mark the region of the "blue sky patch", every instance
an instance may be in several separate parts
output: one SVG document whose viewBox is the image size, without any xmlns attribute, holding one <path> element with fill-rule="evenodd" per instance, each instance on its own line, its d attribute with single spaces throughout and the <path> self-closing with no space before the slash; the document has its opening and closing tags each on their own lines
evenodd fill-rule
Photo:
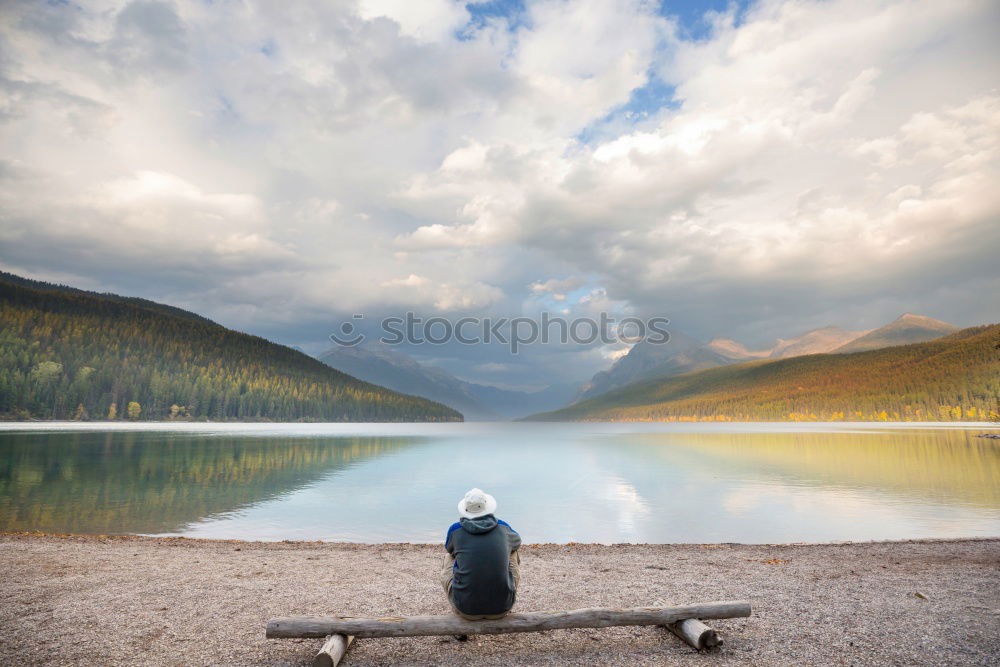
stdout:
<svg viewBox="0 0 1000 667">
<path fill-rule="evenodd" d="M 613 109 L 608 114 L 585 127 L 576 135 L 576 139 L 582 143 L 587 144 L 598 142 L 607 134 L 615 134 L 615 129 L 624 124 L 635 125 L 655 115 L 663 109 L 678 109 L 681 103 L 674 99 L 675 87 L 666 83 L 650 71 L 646 85 L 633 90 L 628 102 Z"/>
<path fill-rule="evenodd" d="M 503 18 L 507 19 L 509 30 L 515 30 L 523 24 L 526 17 L 526 9 L 524 0 L 490 0 L 486 2 L 465 4 L 470 16 L 469 26 L 475 29 L 481 29 L 489 20 L 497 18 Z"/>
<path fill-rule="evenodd" d="M 661 15 L 677 19 L 681 35 L 683 39 L 699 40 L 708 37 L 711 25 L 704 19 L 707 12 L 726 12 L 731 6 L 736 8 L 738 18 L 744 13 L 751 0 L 663 0 L 658 11 Z M 466 8 L 470 15 L 469 27 L 476 29 L 483 27 L 489 20 L 499 17 L 507 19 L 510 30 L 515 30 L 522 25 L 526 25 L 527 11 L 525 0 L 490 0 L 486 2 L 467 3 Z"/>
<path fill-rule="evenodd" d="M 710 11 L 719 12 L 726 12 L 731 6 L 736 8 L 737 18 L 743 15 L 750 2 L 746 0 L 739 1 L 733 0 L 663 0 L 660 9 L 660 15 L 677 18 L 679 27 L 680 37 L 687 40 L 701 40 L 709 37 L 711 25 L 705 20 L 705 14 Z"/>
</svg>

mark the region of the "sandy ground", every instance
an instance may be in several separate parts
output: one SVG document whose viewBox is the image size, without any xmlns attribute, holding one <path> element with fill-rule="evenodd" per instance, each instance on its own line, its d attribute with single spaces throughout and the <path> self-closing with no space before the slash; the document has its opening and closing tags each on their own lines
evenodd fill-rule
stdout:
<svg viewBox="0 0 1000 667">
<path fill-rule="evenodd" d="M 472 637 L 467 643 L 448 637 L 357 640 L 343 664 L 352 665 L 805 664 L 1000 664 L 1000 539 L 816 545 L 545 545 L 524 547 L 519 610 L 569 609 L 593 606 L 644 606 L 661 599 L 679 602 L 749 599 L 755 608 L 752 618 L 711 622 L 726 639 L 722 650 L 699 655 L 663 629 L 634 627 Z M 177 539 L 0 535 L 0 660 L 1 664 L 308 665 L 322 640 L 266 640 L 263 633 L 267 618 L 280 615 L 345 613 L 355 615 L 448 613 L 448 606 L 435 580 L 443 551 L 432 545 L 365 545 L 305 543 L 254 543 Z"/>
</svg>

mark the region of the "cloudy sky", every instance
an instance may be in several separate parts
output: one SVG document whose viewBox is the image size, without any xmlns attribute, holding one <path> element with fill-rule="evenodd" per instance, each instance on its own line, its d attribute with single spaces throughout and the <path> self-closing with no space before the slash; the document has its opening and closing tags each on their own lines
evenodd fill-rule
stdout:
<svg viewBox="0 0 1000 667">
<path fill-rule="evenodd" d="M 351 0 L 280 3 L 253 0 L 7 1 L 0 10 L 0 264 L 4 270 L 92 289 L 144 296 L 192 309 L 224 324 L 318 352 L 343 319 L 362 312 L 369 322 L 407 310 L 446 317 L 597 312 L 669 317 L 676 328 L 704 340 L 726 335 L 754 345 L 830 323 L 856 329 L 878 326 L 909 310 L 964 325 L 1000 320 L 1000 5 L 994 0 L 763 0 L 756 2 L 605 0 L 552 1 Z M 616 351 L 599 345 L 500 358 L 494 351 L 446 346 L 416 353 L 468 378 L 508 385 L 569 376 L 587 377 Z"/>
</svg>

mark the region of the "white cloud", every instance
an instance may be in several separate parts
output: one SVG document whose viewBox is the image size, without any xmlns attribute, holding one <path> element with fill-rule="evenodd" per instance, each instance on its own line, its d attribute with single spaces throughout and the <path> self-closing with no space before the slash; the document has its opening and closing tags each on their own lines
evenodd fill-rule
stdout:
<svg viewBox="0 0 1000 667">
<path fill-rule="evenodd" d="M 0 194 L 6 213 L 0 236 L 15 247 L 20 245 L 27 254 L 36 253 L 62 259 L 63 264 L 83 268 L 80 261 L 126 266 L 133 270 L 143 267 L 153 275 L 160 271 L 170 272 L 185 267 L 210 267 L 209 271 L 232 274 L 257 269 L 263 264 L 286 264 L 296 258 L 293 245 L 275 239 L 267 221 L 262 203 L 253 195 L 245 193 L 209 193 L 173 174 L 143 170 L 127 176 L 82 187 L 65 175 L 51 176 L 42 183 L 4 189 Z M 54 202 L 45 197 L 57 189 L 60 197 Z"/>
<path fill-rule="evenodd" d="M 659 43 L 671 25 L 656 14 L 656 4 L 642 0 L 582 0 L 570 3 L 559 0 L 544 0 L 529 4 L 530 28 L 519 35 L 517 52 L 511 59 L 511 65 L 532 94 L 523 101 L 533 109 L 534 117 L 525 120 L 550 132 L 562 128 L 572 131 L 581 128 L 618 105 L 627 102 L 633 90 L 644 85 Z"/>
<path fill-rule="evenodd" d="M 625 346 L 623 347 L 608 347 L 601 350 L 601 352 L 605 359 L 613 362 L 627 355 L 632 347 L 628 346 Z"/>
<path fill-rule="evenodd" d="M 427 278 L 414 274 L 410 274 L 408 277 L 400 279 L 395 279 L 383 282 L 382 285 L 388 287 L 420 287 L 426 285 L 430 282 Z"/>
<path fill-rule="evenodd" d="M 540 296 L 547 295 L 553 300 L 557 302 L 564 302 L 566 299 L 566 293 L 580 287 L 585 283 L 582 279 L 571 277 L 572 278 L 560 279 L 553 278 L 543 282 L 539 281 L 533 282 L 529 287 L 532 294 Z"/>
<path fill-rule="evenodd" d="M 502 290 L 495 286 L 479 282 L 471 283 L 442 283 L 434 292 L 434 307 L 440 311 L 446 312 L 461 311 L 479 311 L 490 307 L 499 302 L 504 296 Z"/>
<path fill-rule="evenodd" d="M 550 257 L 604 275 L 614 296 L 650 306 L 657 300 L 688 306 L 682 285 L 697 287 L 689 296 L 700 298 L 705 291 L 768 285 L 787 280 L 825 290 L 840 280 L 846 295 L 863 276 L 907 275 L 917 265 L 940 267 L 938 257 L 955 255 L 954 243 L 976 243 L 973 228 L 994 241 L 999 204 L 986 186 L 997 168 L 995 67 L 980 67 L 976 49 L 991 49 L 987 25 L 996 25 L 997 12 L 986 3 L 821 3 L 771 3 L 759 5 L 741 27 L 723 25 L 713 41 L 678 44 L 668 72 L 685 104 L 678 111 L 663 114 L 659 126 L 614 138 L 587 151 L 553 143 L 529 153 L 521 149 L 519 165 L 500 168 L 489 149 L 479 172 L 494 184 L 464 173 L 458 178 L 444 170 L 422 180 L 425 200 L 466 187 L 466 201 L 475 205 L 475 223 L 435 224 L 432 235 L 441 243 L 494 248 L 503 243 L 543 249 Z M 865 288 L 870 294 L 886 288 L 874 279 Z M 936 60 L 925 69 L 913 65 L 932 57 Z M 430 241 L 426 226 L 413 235 Z M 918 280 L 912 298 L 928 285 Z M 968 237 L 956 238 L 962 227 L 970 230 Z M 910 192 L 902 201 L 889 193 Z"/>
<path fill-rule="evenodd" d="M 422 0 L 418 3 L 411 0 L 361 0 L 359 7 L 359 15 L 364 19 L 388 18 L 397 24 L 404 35 L 427 41 L 441 41 L 460 28 L 468 21 L 468 14 L 464 7 L 464 3 L 453 0 Z"/>
<path fill-rule="evenodd" d="M 586 276 L 596 294 L 566 311 L 666 312 L 678 327 L 711 336 L 756 332 L 768 337 L 815 325 L 874 326 L 906 309 L 967 323 L 984 321 L 997 309 L 999 225 L 997 47 L 1000 10 L 991 0 L 761 0 L 736 23 L 732 12 L 713 16 L 714 30 L 701 41 L 685 41 L 647 0 L 530 1 L 516 26 L 495 18 L 475 27 L 461 1 L 302 2 L 290 9 L 259 0 L 235 4 L 143 1 L 107 4 L 7 3 L 0 21 L 0 136 L 7 160 L 0 164 L 0 262 L 37 275 L 76 275 L 82 283 L 184 302 L 237 326 L 296 326 L 334 311 L 388 310 L 411 306 L 451 313 L 488 309 L 515 310 L 575 290 L 550 276 Z M 652 75 L 674 86 L 673 105 L 633 117 L 619 112 Z"/>
</svg>

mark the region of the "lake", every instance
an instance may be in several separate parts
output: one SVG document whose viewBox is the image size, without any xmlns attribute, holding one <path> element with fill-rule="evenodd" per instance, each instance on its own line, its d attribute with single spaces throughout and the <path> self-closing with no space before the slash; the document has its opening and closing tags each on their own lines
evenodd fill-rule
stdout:
<svg viewBox="0 0 1000 667">
<path fill-rule="evenodd" d="M 376 542 L 437 542 L 456 517 L 456 503 L 468 488 L 477 485 L 498 497 L 498 515 L 516 528 L 527 542 L 772 543 L 1000 535 L 1000 441 L 974 437 L 990 425 L 841 424 L 532 424 L 510 423 L 404 424 L 9 423 L 0 425 L 0 530 L 103 534 L 128 533 L 218 538 Z"/>
</svg>

